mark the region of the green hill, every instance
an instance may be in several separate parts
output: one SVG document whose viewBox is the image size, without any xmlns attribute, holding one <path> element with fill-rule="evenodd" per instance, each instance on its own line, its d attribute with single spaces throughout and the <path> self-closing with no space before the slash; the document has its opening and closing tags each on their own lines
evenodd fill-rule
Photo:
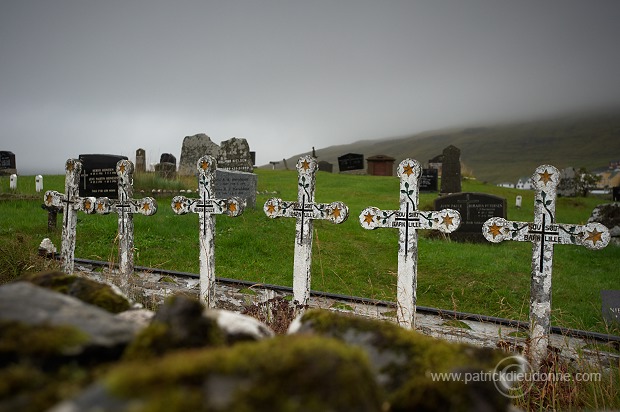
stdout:
<svg viewBox="0 0 620 412">
<path fill-rule="evenodd" d="M 315 150 L 318 160 L 323 160 L 334 164 L 334 171 L 338 170 L 337 157 L 347 153 L 360 153 L 367 157 L 382 154 L 396 158 L 395 166 L 404 158 L 411 157 L 425 164 L 432 158 L 442 153 L 443 149 L 452 144 L 461 150 L 461 158 L 466 170 L 471 172 L 478 180 L 494 183 L 515 182 L 521 177 L 529 177 L 535 168 L 542 164 L 551 164 L 559 168 L 572 167 L 585 167 L 590 170 L 607 167 L 611 160 L 620 160 L 620 108 L 604 112 L 566 115 L 548 119 L 453 129 L 435 130 L 414 135 L 362 141 Z M 293 168 L 299 156 L 311 153 L 307 152 L 287 159 L 288 168 Z M 284 167 L 281 161 L 278 168 Z"/>
</svg>

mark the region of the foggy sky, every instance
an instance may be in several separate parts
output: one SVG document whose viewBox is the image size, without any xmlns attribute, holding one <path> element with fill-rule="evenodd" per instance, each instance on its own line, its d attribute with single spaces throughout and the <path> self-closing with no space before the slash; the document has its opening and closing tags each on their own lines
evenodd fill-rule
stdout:
<svg viewBox="0 0 620 412">
<path fill-rule="evenodd" d="M 490 123 L 620 103 L 620 1 L 520 0 L 439 0 L 417 1 L 316 0 L 178 1 L 140 0 L 0 0 L 0 149 L 15 152 L 19 174 L 62 172 L 65 160 L 86 153 L 122 154 L 134 160 L 136 148 L 146 148 L 148 163 L 157 163 L 162 152 L 172 153 L 179 160 L 183 136 L 206 132 L 216 144 L 232 137 L 246 137 L 260 165 L 312 149 L 361 140 L 411 134 L 435 128 Z"/>
</svg>

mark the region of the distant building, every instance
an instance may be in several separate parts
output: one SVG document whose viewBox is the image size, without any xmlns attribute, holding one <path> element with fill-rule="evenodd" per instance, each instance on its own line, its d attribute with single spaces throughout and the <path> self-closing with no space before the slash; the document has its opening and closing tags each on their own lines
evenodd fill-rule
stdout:
<svg viewBox="0 0 620 412">
<path fill-rule="evenodd" d="M 497 184 L 497 186 L 507 188 L 515 188 L 515 184 L 513 183 L 508 182 L 505 182 Z"/>
<path fill-rule="evenodd" d="M 517 182 L 516 187 L 517 189 L 528 190 L 532 190 L 533 188 L 532 182 L 530 177 L 521 177 Z"/>
</svg>

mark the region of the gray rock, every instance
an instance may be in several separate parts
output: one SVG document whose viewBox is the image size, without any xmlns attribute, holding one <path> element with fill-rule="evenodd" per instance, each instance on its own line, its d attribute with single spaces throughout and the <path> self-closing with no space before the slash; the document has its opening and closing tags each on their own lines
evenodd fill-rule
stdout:
<svg viewBox="0 0 620 412">
<path fill-rule="evenodd" d="M 608 228 L 613 241 L 617 244 L 620 239 L 620 203 L 618 202 L 613 203 L 601 204 L 594 209 L 587 223 L 597 222 L 602 224 Z"/>
<path fill-rule="evenodd" d="M 263 323 L 252 317 L 235 312 L 223 310 L 207 309 L 203 315 L 208 318 L 213 319 L 217 322 L 218 327 L 224 331 L 227 343 L 233 343 L 239 341 L 255 341 L 272 337 L 275 335 L 271 329 Z"/>
<path fill-rule="evenodd" d="M 205 155 L 210 155 L 216 158 L 219 156 L 220 150 L 219 146 L 211 141 L 210 137 L 205 134 L 198 134 L 191 136 L 186 136 L 183 141 L 178 172 L 179 175 L 195 175 L 197 172 L 196 168 L 199 158 Z"/>
</svg>

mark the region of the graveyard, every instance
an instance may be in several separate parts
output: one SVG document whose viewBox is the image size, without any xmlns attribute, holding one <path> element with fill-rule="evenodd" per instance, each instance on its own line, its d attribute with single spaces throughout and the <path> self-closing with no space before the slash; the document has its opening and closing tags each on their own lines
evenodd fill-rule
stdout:
<svg viewBox="0 0 620 412">
<path fill-rule="evenodd" d="M 341 175 L 319 172 L 316 176 L 316 202 L 330 203 L 337 199 L 348 205 L 351 217 L 338 225 L 322 220 L 314 221 L 313 233 L 312 290 L 391 301 L 396 300 L 398 231 L 390 230 L 363 231 L 356 217 L 369 205 L 384 210 L 398 208 L 399 181 L 396 177 Z M 458 242 L 449 239 L 449 235 L 422 229 L 419 233 L 417 271 L 417 305 L 527 321 L 530 289 L 531 243 L 505 242 L 501 244 Z M 269 219 L 260 206 L 274 196 L 289 201 L 297 198 L 297 171 L 258 170 L 257 208 L 245 208 L 243 214 L 233 219 L 223 216 L 217 218 L 215 241 L 216 276 L 259 283 L 293 286 L 293 275 L 295 219 Z M 611 246 L 598 251 L 559 245 L 554 250 L 552 325 L 614 334 L 601 318 L 601 290 L 617 289 L 617 262 L 620 256 L 620 248 Z M 142 187 L 138 175 L 134 182 L 134 198 L 155 197 L 161 210 L 151 216 L 137 215 L 134 219 L 135 265 L 194 273 L 201 271 L 198 256 L 198 216 L 194 213 L 184 217 L 176 216 L 168 205 L 180 190 L 191 189 L 193 194 L 184 193 L 188 197 L 198 197 L 196 178 L 185 178 L 177 181 L 169 193 L 152 194 L 148 174 Z M 2 199 L 0 203 L 3 224 L 0 237 L 3 245 L 13 245 L 16 233 L 22 237 L 24 248 L 35 251 L 42 238 L 49 237 L 60 251 L 62 213 L 58 217 L 58 230 L 47 231 L 47 214 L 41 208 L 41 195 L 36 194 L 34 176 L 19 176 L 18 191 L 11 193 L 7 176 L 1 179 Z M 80 212 L 77 218 L 75 257 L 118 263 L 118 214 L 87 214 Z M 463 180 L 463 191 L 487 194 L 506 198 L 507 218 L 512 221 L 531 221 L 534 213 L 534 193 L 484 184 L 473 180 Z M 582 198 L 558 198 L 557 217 L 562 223 L 585 224 L 595 206 L 606 201 L 594 197 Z M 64 176 L 45 176 L 44 189 L 64 192 Z M 420 193 L 419 210 L 431 210 L 438 193 Z M 515 196 L 523 196 L 521 208 L 515 206 Z"/>
</svg>

